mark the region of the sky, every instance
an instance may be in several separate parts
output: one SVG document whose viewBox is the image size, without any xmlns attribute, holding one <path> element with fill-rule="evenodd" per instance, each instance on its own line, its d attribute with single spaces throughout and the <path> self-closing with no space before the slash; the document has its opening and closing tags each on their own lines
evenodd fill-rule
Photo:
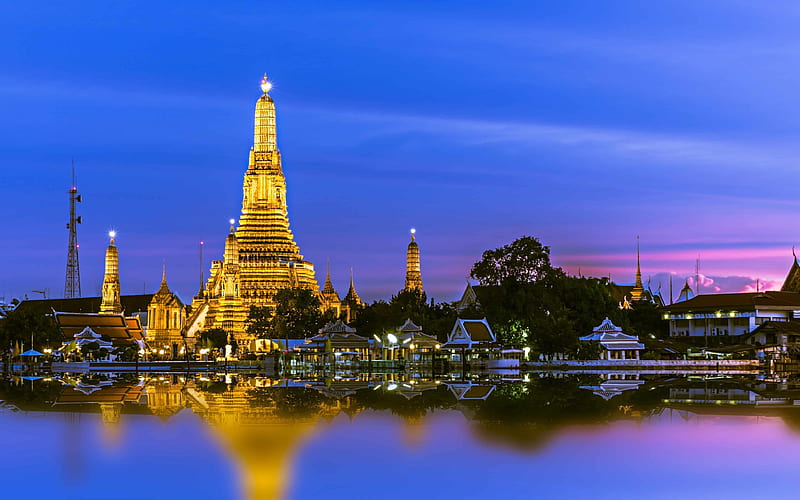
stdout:
<svg viewBox="0 0 800 500">
<path fill-rule="evenodd" d="M 676 294 L 699 260 L 702 293 L 779 288 L 792 262 L 792 247 L 800 241 L 797 161 L 800 157 L 800 31 L 800 6 L 793 2 L 696 1 L 428 2 L 365 2 L 55 1 L 47 3 L 11 2 L 0 3 L 0 208 L 5 222 L 0 237 L 0 298 L 63 294 L 67 252 L 70 164 L 75 160 L 83 221 L 78 231 L 83 295 L 99 295 L 108 230 L 117 230 L 122 293 L 155 293 L 165 261 L 170 286 L 187 302 L 199 288 L 198 241 L 205 241 L 203 269 L 221 256 L 229 219 L 239 214 L 260 77 L 266 72 L 272 81 L 292 229 L 304 256 L 315 264 L 321 282 L 329 258 L 334 286 L 344 294 L 352 265 L 359 294 L 366 300 L 387 299 L 402 287 L 409 228 L 416 227 L 426 292 L 439 301 L 459 298 L 470 269 L 484 252 L 530 234 L 551 247 L 552 262 L 573 274 L 608 276 L 620 284 L 633 282 L 639 235 L 643 277 L 666 295 L 672 275 Z"/>
</svg>

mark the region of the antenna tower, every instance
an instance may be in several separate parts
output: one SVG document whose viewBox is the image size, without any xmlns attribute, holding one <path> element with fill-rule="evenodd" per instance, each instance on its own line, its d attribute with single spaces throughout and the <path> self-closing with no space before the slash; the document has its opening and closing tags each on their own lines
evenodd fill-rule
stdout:
<svg viewBox="0 0 800 500">
<path fill-rule="evenodd" d="M 72 165 L 72 184 L 69 191 L 70 197 L 70 219 L 66 226 L 69 231 L 68 258 L 67 262 L 64 295 L 65 298 L 75 298 L 81 296 L 81 286 L 79 260 L 78 252 L 79 248 L 77 237 L 77 225 L 82 223 L 82 218 L 76 215 L 76 204 L 82 201 L 77 189 L 74 165 L 74 159 Z"/>
</svg>

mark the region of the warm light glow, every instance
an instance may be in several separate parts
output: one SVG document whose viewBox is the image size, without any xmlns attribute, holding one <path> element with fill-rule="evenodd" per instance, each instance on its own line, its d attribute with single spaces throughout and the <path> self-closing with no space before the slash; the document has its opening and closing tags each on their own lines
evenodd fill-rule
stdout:
<svg viewBox="0 0 800 500">
<path fill-rule="evenodd" d="M 268 93 L 271 89 L 272 88 L 272 84 L 267 80 L 267 76 L 265 73 L 261 81 L 260 86 L 262 90 L 264 93 Z"/>
</svg>

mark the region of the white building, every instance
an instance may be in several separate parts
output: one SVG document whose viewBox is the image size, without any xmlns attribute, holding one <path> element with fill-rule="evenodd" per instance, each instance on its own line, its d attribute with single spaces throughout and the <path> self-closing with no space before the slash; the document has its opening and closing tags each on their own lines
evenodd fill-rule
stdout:
<svg viewBox="0 0 800 500">
<path fill-rule="evenodd" d="M 766 322 L 785 322 L 795 318 L 800 318 L 800 293 L 787 291 L 768 291 L 757 293 L 737 293 L 698 295 L 688 300 L 670 305 L 663 309 L 662 318 L 669 322 L 670 336 L 723 336 L 748 334 Z"/>
<path fill-rule="evenodd" d="M 640 343 L 638 337 L 625 334 L 620 327 L 615 326 L 607 316 L 601 324 L 593 329 L 593 333 L 580 338 L 581 341 L 594 342 L 599 342 L 601 348 L 600 359 L 607 360 L 613 360 L 640 359 L 640 351 L 644 349 L 644 345 Z"/>
</svg>

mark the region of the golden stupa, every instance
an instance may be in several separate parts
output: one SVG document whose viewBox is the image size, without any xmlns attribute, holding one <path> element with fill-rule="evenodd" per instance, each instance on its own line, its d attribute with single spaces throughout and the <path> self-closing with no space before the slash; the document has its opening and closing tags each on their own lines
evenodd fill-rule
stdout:
<svg viewBox="0 0 800 500">
<path fill-rule="evenodd" d="M 265 74 L 261 82 L 262 94 L 255 105 L 254 144 L 250 152 L 248 168 L 244 176 L 242 209 L 238 224 L 232 219 L 225 247 L 224 260 L 213 260 L 208 281 L 193 302 L 192 313 L 187 323 L 186 334 L 191 337 L 201 330 L 221 328 L 230 333 L 244 350 L 253 350 L 255 338 L 245 333 L 245 321 L 251 306 L 274 306 L 274 296 L 279 290 L 294 287 L 306 288 L 319 293 L 313 264 L 303 259 L 290 228 L 286 198 L 286 180 L 282 171 L 281 156 L 277 144 L 275 105 L 269 93 L 272 87 Z"/>
</svg>

